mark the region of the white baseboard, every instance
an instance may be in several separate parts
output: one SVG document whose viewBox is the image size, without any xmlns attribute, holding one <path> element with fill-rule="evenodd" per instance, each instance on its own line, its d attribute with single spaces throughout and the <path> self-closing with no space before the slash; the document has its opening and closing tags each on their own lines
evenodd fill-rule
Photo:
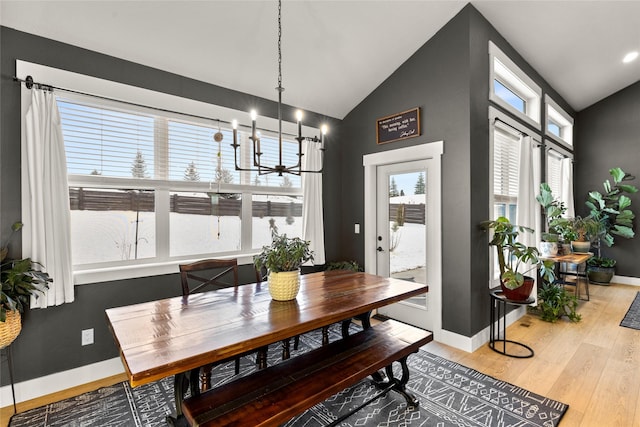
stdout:
<svg viewBox="0 0 640 427">
<path fill-rule="evenodd" d="M 640 278 L 635 277 L 631 277 L 614 275 L 614 276 L 611 281 L 613 283 L 623 284 L 627 285 L 640 286 Z"/>
<path fill-rule="evenodd" d="M 15 384 L 15 393 L 16 403 L 19 403 L 57 392 L 100 380 L 105 378 L 123 373 L 124 369 L 120 357 L 107 360 L 41 377 Z M 11 385 L 0 387 L 0 407 L 12 406 L 13 401 L 11 390 Z"/>
<path fill-rule="evenodd" d="M 472 337 L 468 337 L 442 329 L 437 336 L 433 336 L 435 341 L 448 345 L 467 352 L 471 353 L 489 342 L 490 327 L 488 326 Z M 507 327 L 518 320 L 526 314 L 526 306 L 522 306 L 508 313 L 506 317 L 506 325 Z M 426 348 L 428 351 L 428 343 Z"/>
</svg>

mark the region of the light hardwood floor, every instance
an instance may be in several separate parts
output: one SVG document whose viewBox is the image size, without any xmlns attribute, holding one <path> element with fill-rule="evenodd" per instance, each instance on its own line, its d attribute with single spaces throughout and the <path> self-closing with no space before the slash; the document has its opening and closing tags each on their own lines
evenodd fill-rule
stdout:
<svg viewBox="0 0 640 427">
<path fill-rule="evenodd" d="M 619 325 L 640 287 L 613 284 L 609 286 L 590 285 L 591 302 L 580 302 L 579 310 L 583 320 L 575 324 L 564 319 L 554 324 L 541 321 L 536 315 L 528 314 L 507 329 L 507 338 L 526 343 L 535 350 L 535 357 L 527 359 L 516 359 L 501 355 L 484 346 L 470 354 L 436 342 L 429 343 L 424 349 L 497 378 L 570 405 L 560 424 L 561 427 L 581 426 L 586 427 L 614 426 L 619 427 L 640 427 L 640 330 L 625 328 Z M 125 376 L 115 376 L 102 381 L 19 404 L 18 410 L 23 411 L 123 380 Z M 12 406 L 0 409 L 0 427 L 6 427 L 13 410 Z"/>
</svg>

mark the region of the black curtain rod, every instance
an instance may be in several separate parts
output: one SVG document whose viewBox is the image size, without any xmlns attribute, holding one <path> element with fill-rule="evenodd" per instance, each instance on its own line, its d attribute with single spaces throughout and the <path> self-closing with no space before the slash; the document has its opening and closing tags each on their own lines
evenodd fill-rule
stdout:
<svg viewBox="0 0 640 427">
<path fill-rule="evenodd" d="M 34 82 L 32 76 L 28 75 L 24 80 L 14 76 L 13 80 L 20 83 L 24 83 L 27 88 L 31 89 L 35 86 L 36 89 L 52 91 L 57 90 L 82 95 L 104 100 L 120 103 L 137 107 L 146 108 L 162 112 L 175 114 L 205 120 L 215 121 L 229 125 L 231 125 L 231 122 L 224 120 L 175 111 L 147 105 L 102 96 L 66 88 L 58 87 L 42 83 Z M 270 132 L 277 134 L 277 131 L 261 128 L 257 128 L 260 130 Z M 294 137 L 297 135 L 282 132 L 281 134 Z M 238 127 L 251 128 L 250 126 L 246 126 L 238 123 Z"/>
<path fill-rule="evenodd" d="M 504 121 L 497 117 L 495 117 L 493 122 L 498 121 L 511 128 L 515 130 L 525 136 L 531 136 L 526 133 L 521 131 L 521 130 L 510 124 Z"/>
</svg>

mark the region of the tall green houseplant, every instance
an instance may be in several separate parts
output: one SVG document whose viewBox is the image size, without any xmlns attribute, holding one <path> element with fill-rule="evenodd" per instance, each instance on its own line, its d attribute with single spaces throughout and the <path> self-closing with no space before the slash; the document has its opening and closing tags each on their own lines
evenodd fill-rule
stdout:
<svg viewBox="0 0 640 427">
<path fill-rule="evenodd" d="M 617 167 L 609 170 L 613 183 L 608 179 L 603 182 L 604 192 L 594 191 L 589 192 L 586 204 L 590 211 L 589 216 L 598 222 L 599 230 L 596 243 L 597 255 L 588 261 L 588 272 L 590 279 L 597 282 L 608 283 L 613 276 L 613 267 L 615 260 L 602 257 L 601 248 L 603 242 L 607 247 L 611 247 L 615 241 L 615 237 L 634 238 L 633 221 L 635 215 L 631 209 L 631 198 L 626 194 L 633 194 L 638 192 L 638 187 L 627 182 L 634 180 L 635 176 L 631 175 Z M 606 274 L 601 274 L 603 269 L 607 269 Z"/>
<path fill-rule="evenodd" d="M 589 192 L 586 204 L 590 211 L 590 217 L 596 220 L 600 225 L 600 231 L 599 235 L 600 241 L 605 243 L 609 248 L 613 245 L 615 240 L 614 236 L 618 236 L 626 238 L 633 238 L 635 234 L 633 228 L 633 220 L 636 216 L 630 208 L 631 204 L 631 199 L 624 193 L 631 194 L 638 192 L 638 188 L 631 184 L 625 184 L 626 181 L 630 181 L 635 179 L 635 177 L 626 173 L 620 168 L 613 168 L 608 171 L 613 179 L 613 186 L 608 179 L 603 182 L 604 192 L 594 191 Z"/>
</svg>

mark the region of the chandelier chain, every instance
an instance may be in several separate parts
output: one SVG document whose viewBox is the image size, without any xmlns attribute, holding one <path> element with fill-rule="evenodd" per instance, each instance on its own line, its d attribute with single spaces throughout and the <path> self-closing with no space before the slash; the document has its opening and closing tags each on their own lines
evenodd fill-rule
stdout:
<svg viewBox="0 0 640 427">
<path fill-rule="evenodd" d="M 282 65 L 281 67 L 282 62 L 281 41 L 282 35 L 281 12 L 281 1 L 279 0 L 278 5 L 278 89 L 281 90 L 282 88 Z"/>
</svg>

